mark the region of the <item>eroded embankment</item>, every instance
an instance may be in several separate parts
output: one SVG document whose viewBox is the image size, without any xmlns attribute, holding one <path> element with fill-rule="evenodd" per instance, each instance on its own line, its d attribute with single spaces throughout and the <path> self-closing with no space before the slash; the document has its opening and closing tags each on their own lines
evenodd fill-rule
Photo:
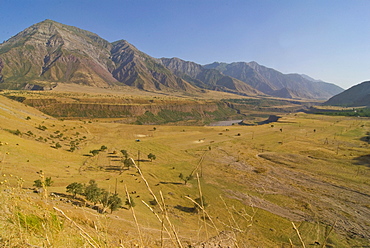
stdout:
<svg viewBox="0 0 370 248">
<path fill-rule="evenodd" d="M 139 124 L 150 124 L 174 122 L 190 120 L 203 120 L 210 121 L 223 119 L 231 115 L 236 115 L 236 111 L 228 107 L 228 105 L 219 101 L 202 101 L 180 100 L 163 100 L 125 99 L 74 99 L 27 99 L 22 102 L 28 105 L 34 107 L 43 112 L 54 117 L 63 118 L 130 118 L 134 117 Z"/>
</svg>

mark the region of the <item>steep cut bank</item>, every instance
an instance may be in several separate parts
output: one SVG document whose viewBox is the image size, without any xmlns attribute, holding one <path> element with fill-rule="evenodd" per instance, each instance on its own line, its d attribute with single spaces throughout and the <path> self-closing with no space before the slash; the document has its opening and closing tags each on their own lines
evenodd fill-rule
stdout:
<svg viewBox="0 0 370 248">
<path fill-rule="evenodd" d="M 185 125 L 187 120 L 193 125 L 203 125 L 215 120 L 224 120 L 234 116 L 238 116 L 237 111 L 229 107 L 225 102 L 219 101 L 195 101 L 191 100 L 141 99 L 118 99 L 96 98 L 92 99 L 86 98 L 38 98 L 40 99 L 11 96 L 7 97 L 22 102 L 27 105 L 35 108 L 51 116 L 58 118 L 113 118 L 117 121 L 125 123 L 144 124 L 158 124 L 175 123 L 180 122 Z"/>
</svg>

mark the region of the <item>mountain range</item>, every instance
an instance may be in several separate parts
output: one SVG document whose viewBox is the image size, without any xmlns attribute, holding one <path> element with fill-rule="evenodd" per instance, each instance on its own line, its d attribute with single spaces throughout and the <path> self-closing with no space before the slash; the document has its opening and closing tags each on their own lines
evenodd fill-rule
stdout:
<svg viewBox="0 0 370 248">
<path fill-rule="evenodd" d="M 343 91 L 343 89 L 333 84 L 315 80 L 307 76 L 296 74 L 283 74 L 273 69 L 262 66 L 255 62 L 220 63 L 216 62 L 208 65 L 203 65 L 175 58 L 154 58 L 140 51 L 134 46 L 125 40 L 121 40 L 111 43 L 91 32 L 49 20 L 45 20 L 22 31 L 0 45 L 0 89 L 19 89 L 40 90 L 51 89 L 61 83 L 72 83 L 104 88 L 120 86 L 129 86 L 148 91 L 201 93 L 207 90 L 213 90 L 248 96 L 270 96 L 288 98 L 327 99 Z"/>
</svg>

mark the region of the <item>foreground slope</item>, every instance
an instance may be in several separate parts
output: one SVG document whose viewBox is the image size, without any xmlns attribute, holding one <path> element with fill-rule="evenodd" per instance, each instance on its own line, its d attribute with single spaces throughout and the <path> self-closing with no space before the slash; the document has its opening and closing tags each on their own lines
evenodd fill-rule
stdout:
<svg viewBox="0 0 370 248">
<path fill-rule="evenodd" d="M 95 247 L 111 247 L 141 245 L 151 247 L 167 247 L 194 246 L 219 240 L 226 234 L 234 240 L 230 247 L 290 247 L 290 241 L 295 247 L 302 244 L 292 228 L 293 221 L 306 245 L 315 243 L 335 247 L 365 246 L 369 244 L 370 238 L 368 231 L 370 193 L 369 178 L 369 141 L 370 123 L 368 119 L 319 116 L 300 114 L 283 116 L 278 122 L 257 126 L 199 127 L 127 125 L 84 120 L 74 121 L 62 121 L 56 120 L 20 103 L 0 96 L 0 131 L 1 139 L 0 154 L 2 175 L 2 199 L 0 219 L 2 244 L 12 247 L 31 246 L 80 247 L 93 242 L 85 235 L 76 234 L 82 230 L 93 238 Z M 127 191 L 136 203 L 134 207 L 138 228 L 130 210 L 123 208 L 112 213 L 100 214 L 91 207 L 95 204 L 89 202 L 85 205 L 82 200 L 63 195 L 67 185 L 73 182 L 88 183 L 91 178 L 97 181 L 98 185 L 111 192 L 117 191 L 120 197 L 125 200 Z M 41 200 L 41 195 L 31 192 L 33 181 L 40 178 L 40 170 L 55 182 L 47 191 L 59 196 Z M 133 168 L 122 168 L 122 148 L 135 160 L 140 156 L 139 167 L 153 193 L 149 191 L 145 181 Z M 204 196 L 206 213 L 194 212 L 194 203 L 186 197 L 195 199 Z M 171 232 L 166 232 L 161 222 L 142 201 L 146 203 L 160 216 L 165 217 L 164 226 Z M 109 147 L 95 156 L 89 155 L 91 150 L 98 149 L 103 145 Z M 181 172 L 184 176 L 193 175 L 194 179 L 185 182 L 178 177 Z M 161 193 L 166 207 L 166 213 L 160 210 Z M 146 156 L 152 152 L 157 158 L 151 162 Z M 53 207 L 62 210 L 75 224 L 68 219 Z M 160 204 L 153 203 L 153 194 L 157 196 Z M 55 227 L 51 229 L 44 229 L 42 224 Z M 27 204 L 21 204 L 20 199 L 27 199 Z M 25 181 L 21 184 L 17 181 L 20 176 Z M 71 144 L 78 146 L 71 152 Z M 65 223 L 56 227 L 54 223 Z"/>
</svg>

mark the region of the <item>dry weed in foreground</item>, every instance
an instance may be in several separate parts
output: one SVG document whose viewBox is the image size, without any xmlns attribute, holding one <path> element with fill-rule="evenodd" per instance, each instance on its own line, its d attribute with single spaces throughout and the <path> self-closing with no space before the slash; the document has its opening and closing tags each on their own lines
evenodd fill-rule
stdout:
<svg viewBox="0 0 370 248">
<path fill-rule="evenodd" d="M 22 189 L 23 179 L 18 177 L 14 177 L 10 175 L 4 175 L 0 184 L 0 247 L 8 247 L 12 248 L 25 247 L 92 247 L 105 247 L 95 242 L 88 233 L 80 229 L 80 233 L 76 233 L 75 227 L 70 225 L 65 219 L 72 221 L 60 209 L 52 208 L 45 198 L 40 201 L 40 197 L 28 190 Z M 61 212 L 63 217 L 60 216 Z"/>
</svg>

